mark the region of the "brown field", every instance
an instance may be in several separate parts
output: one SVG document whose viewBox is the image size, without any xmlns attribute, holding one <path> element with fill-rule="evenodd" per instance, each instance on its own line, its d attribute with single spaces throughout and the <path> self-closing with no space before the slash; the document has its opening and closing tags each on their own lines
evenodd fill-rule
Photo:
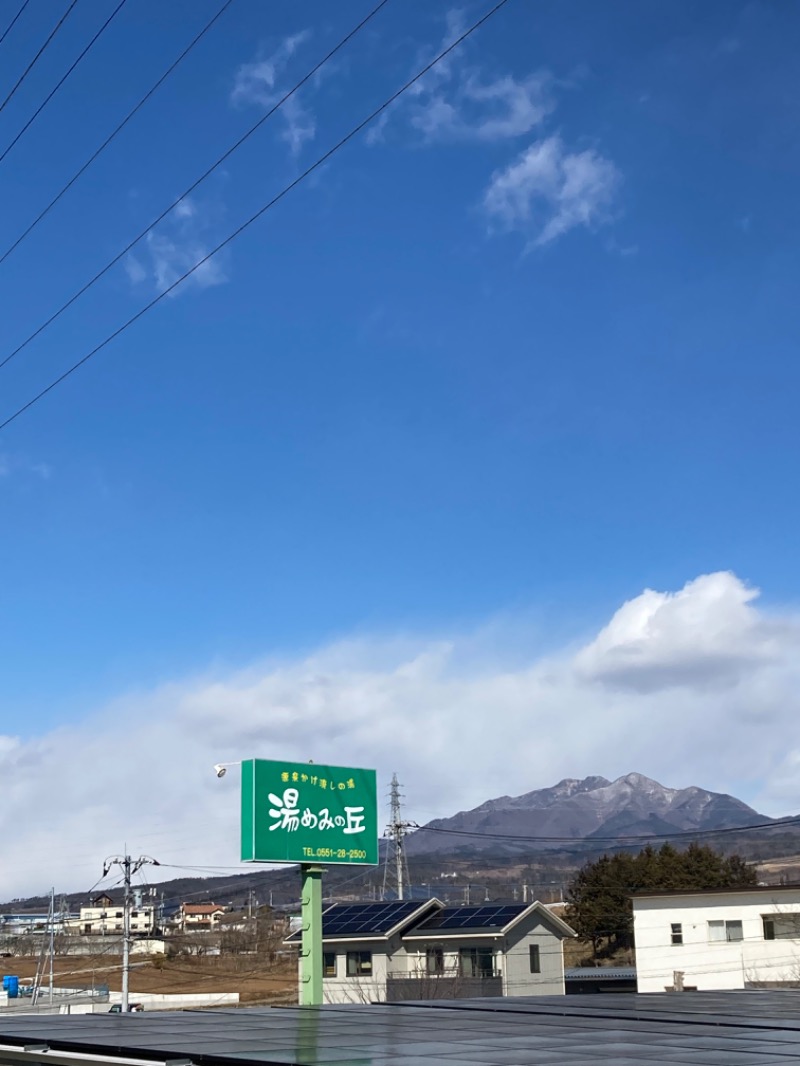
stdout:
<svg viewBox="0 0 800 1066">
<path fill-rule="evenodd" d="M 239 992 L 241 1003 L 289 1003 L 297 1001 L 297 973 L 295 960 L 287 960 L 271 963 L 257 956 L 240 955 L 212 957 L 179 956 L 173 960 L 166 959 L 155 962 L 134 957 L 131 961 L 130 990 L 132 995 L 143 992 L 162 994 L 232 992 Z M 84 989 L 106 983 L 112 991 L 121 991 L 121 957 L 100 954 L 93 956 L 59 956 L 54 961 L 54 985 Z M 32 978 L 36 973 L 37 959 L 21 957 L 4 960 L 4 972 L 17 974 L 22 978 Z M 47 982 L 49 970 L 46 963 L 43 981 Z"/>
</svg>

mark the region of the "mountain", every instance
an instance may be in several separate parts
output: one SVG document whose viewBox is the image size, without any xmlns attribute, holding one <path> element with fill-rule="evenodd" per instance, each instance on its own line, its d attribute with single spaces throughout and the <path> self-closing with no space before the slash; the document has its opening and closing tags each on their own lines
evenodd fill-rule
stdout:
<svg viewBox="0 0 800 1066">
<path fill-rule="evenodd" d="M 661 836 L 678 832 L 728 829 L 771 821 L 731 795 L 711 792 L 695 786 L 682 789 L 669 788 L 638 773 L 630 773 L 612 782 L 595 775 L 584 779 L 564 779 L 553 787 L 535 790 L 516 797 L 505 796 L 487 801 L 472 810 L 459 813 L 450 818 L 434 820 L 407 838 L 408 855 L 416 856 L 438 853 L 462 853 L 489 852 L 507 854 L 529 853 L 533 850 L 565 850 L 579 843 L 603 845 L 605 838 L 623 836 Z M 504 841 L 498 837 L 514 836 L 548 838 L 534 841 L 516 840 Z"/>
</svg>

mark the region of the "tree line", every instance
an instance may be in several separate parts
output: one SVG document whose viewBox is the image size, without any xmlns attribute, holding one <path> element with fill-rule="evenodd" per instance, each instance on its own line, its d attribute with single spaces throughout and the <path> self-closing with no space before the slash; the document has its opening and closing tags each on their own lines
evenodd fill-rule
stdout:
<svg viewBox="0 0 800 1066">
<path fill-rule="evenodd" d="M 633 914 L 631 898 L 633 894 L 651 891 L 691 891 L 756 886 L 757 880 L 756 869 L 737 854 L 725 856 L 706 845 L 692 843 L 683 851 L 668 843 L 656 849 L 649 845 L 636 854 L 622 852 L 603 856 L 599 859 L 585 864 L 570 883 L 567 894 L 568 920 L 579 936 L 591 942 L 595 958 L 603 942 L 607 942 L 612 950 L 633 947 Z"/>
</svg>

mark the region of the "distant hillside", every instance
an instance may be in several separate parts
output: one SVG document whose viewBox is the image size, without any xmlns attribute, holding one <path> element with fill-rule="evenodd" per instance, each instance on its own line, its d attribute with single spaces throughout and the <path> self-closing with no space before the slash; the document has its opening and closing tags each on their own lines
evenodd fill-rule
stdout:
<svg viewBox="0 0 800 1066">
<path fill-rule="evenodd" d="M 771 821 L 736 798 L 695 787 L 674 790 L 635 772 L 611 782 L 601 776 L 563 780 L 553 787 L 532 791 L 517 797 L 506 796 L 487 801 L 472 810 L 432 821 L 408 838 L 409 856 L 487 852 L 518 855 L 545 850 L 568 851 L 578 844 L 602 844 L 605 838 L 621 836 L 661 836 L 678 832 L 716 830 L 753 825 Z M 534 841 L 500 839 L 513 836 L 538 838 Z"/>
<path fill-rule="evenodd" d="M 734 797 L 694 787 L 675 790 L 634 772 L 611 782 L 600 776 L 563 780 L 552 787 L 488 800 L 474 809 L 431 822 L 406 838 L 412 886 L 420 894 L 433 893 L 444 899 L 462 899 L 462 887 L 477 879 L 496 886 L 493 891 L 507 893 L 523 880 L 547 882 L 565 881 L 586 860 L 614 847 L 615 837 L 655 837 L 755 825 L 773 822 Z M 297 866 L 267 870 L 257 867 L 252 872 L 215 877 L 186 877 L 153 886 L 166 905 L 209 900 L 238 909 L 249 904 L 251 890 L 258 905 L 297 906 L 300 880 Z M 800 826 L 779 824 L 751 832 L 731 833 L 704 839 L 725 851 L 735 850 L 753 862 L 800 852 Z M 324 877 L 327 898 L 377 898 L 383 885 L 382 868 L 331 866 Z M 0 911 L 26 909 L 47 910 L 48 898 L 40 897 L 0 904 Z M 68 893 L 66 900 L 75 908 L 87 900 L 87 893 Z"/>
</svg>

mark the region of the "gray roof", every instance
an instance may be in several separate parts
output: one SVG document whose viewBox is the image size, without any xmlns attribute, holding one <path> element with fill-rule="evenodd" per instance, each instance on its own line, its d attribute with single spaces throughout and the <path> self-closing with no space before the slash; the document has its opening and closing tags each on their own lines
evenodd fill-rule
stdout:
<svg viewBox="0 0 800 1066">
<path fill-rule="evenodd" d="M 797 990 L 728 992 L 532 997 L 310 1008 L 262 1008 L 121 1015 L 43 1016 L 0 1016 L 0 1063 L 45 1063 L 60 1051 L 96 1055 L 95 1066 L 119 1056 L 146 1064 L 187 1058 L 199 1066 L 355 1066 L 427 1066 L 438 1061 L 449 1066 L 512 1064 L 522 1066 L 651 1066 L 680 1063 L 690 1066 L 794 1066 L 800 1059 L 800 1019 Z"/>
</svg>

